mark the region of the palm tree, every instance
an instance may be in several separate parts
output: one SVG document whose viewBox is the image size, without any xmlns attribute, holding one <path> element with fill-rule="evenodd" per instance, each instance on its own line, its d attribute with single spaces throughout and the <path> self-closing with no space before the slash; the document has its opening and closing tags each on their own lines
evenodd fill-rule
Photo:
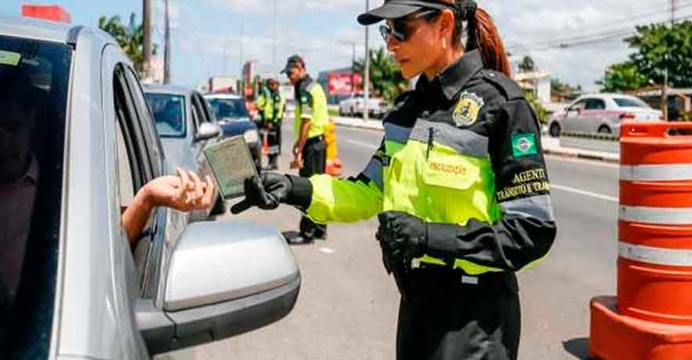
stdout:
<svg viewBox="0 0 692 360">
<path fill-rule="evenodd" d="M 523 73 L 533 72 L 536 71 L 536 66 L 534 60 L 529 56 L 524 56 L 524 57 L 518 66 L 520 72 Z"/>
<path fill-rule="evenodd" d="M 128 26 L 123 25 L 119 16 L 113 16 L 109 18 L 102 16 L 99 19 L 99 28 L 105 31 L 114 37 L 125 53 L 133 63 L 138 73 L 142 74 L 143 68 L 143 23 L 137 23 L 136 15 L 132 13 L 129 20 Z M 156 53 L 156 47 L 152 50 Z"/>
<path fill-rule="evenodd" d="M 384 48 L 370 49 L 370 80 L 375 94 L 381 96 L 387 100 L 391 101 L 408 89 L 408 81 L 404 79 L 399 69 L 398 65 L 391 55 L 388 54 Z M 363 75 L 364 69 L 364 59 L 359 59 L 354 64 L 354 71 Z"/>
</svg>

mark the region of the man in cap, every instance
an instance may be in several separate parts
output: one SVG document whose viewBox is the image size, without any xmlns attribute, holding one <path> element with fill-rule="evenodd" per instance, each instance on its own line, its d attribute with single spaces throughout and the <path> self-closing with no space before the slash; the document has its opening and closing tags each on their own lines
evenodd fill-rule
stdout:
<svg viewBox="0 0 692 360">
<path fill-rule="evenodd" d="M 324 136 L 329 120 L 326 95 L 321 86 L 308 75 L 304 61 L 299 55 L 294 55 L 288 58 L 287 63 L 282 72 L 286 74 L 294 88 L 296 106 L 294 128 L 294 132 L 296 139 L 293 148 L 294 159 L 291 165 L 299 168 L 299 176 L 304 177 L 309 177 L 316 174 L 324 174 L 326 164 L 326 147 Z M 301 243 L 311 243 L 315 238 L 326 239 L 326 226 L 314 223 L 308 217 L 302 216 L 300 224 L 300 235 L 293 239 L 289 239 L 290 242 Z"/>
</svg>

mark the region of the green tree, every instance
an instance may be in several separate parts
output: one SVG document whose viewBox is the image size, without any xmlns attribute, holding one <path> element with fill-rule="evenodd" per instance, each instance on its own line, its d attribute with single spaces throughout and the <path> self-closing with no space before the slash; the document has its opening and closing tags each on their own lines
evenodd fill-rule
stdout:
<svg viewBox="0 0 692 360">
<path fill-rule="evenodd" d="M 631 61 L 627 61 L 622 63 L 618 63 L 610 66 L 606 71 L 606 75 L 601 84 L 603 85 L 602 91 L 607 92 L 617 92 L 635 90 L 647 84 L 648 79 L 641 71 L 635 63 Z"/>
<path fill-rule="evenodd" d="M 637 50 L 629 56 L 628 61 L 610 66 L 602 83 L 605 91 L 620 91 L 636 89 L 649 83 L 663 84 L 666 70 L 668 70 L 669 86 L 682 87 L 692 87 L 692 40 L 692 21 L 686 20 L 672 26 L 665 24 L 654 24 L 636 27 L 636 34 L 624 40 L 630 48 Z"/>
<path fill-rule="evenodd" d="M 370 79 L 374 92 L 390 102 L 408 89 L 408 81 L 402 75 L 398 65 L 392 56 L 386 52 L 384 48 L 370 49 Z M 355 72 L 362 74 L 364 73 L 364 59 L 357 59 L 354 65 Z"/>
<path fill-rule="evenodd" d="M 134 65 L 136 70 L 141 74 L 143 70 L 143 23 L 137 23 L 136 15 L 132 12 L 127 26 L 123 25 L 119 16 L 113 16 L 109 18 L 102 16 L 99 19 L 99 28 L 113 36 Z"/>
<path fill-rule="evenodd" d="M 524 56 L 522 60 L 519 64 L 518 66 L 519 72 L 523 73 L 532 72 L 536 71 L 536 65 L 533 59 L 529 56 Z"/>
<path fill-rule="evenodd" d="M 671 26 L 662 24 L 655 24 L 637 27 L 637 34 L 625 40 L 631 48 L 635 48 L 639 50 L 630 56 L 630 59 L 641 73 L 658 84 L 663 84 L 666 68 L 669 72 L 669 84 L 678 87 L 692 87 L 692 47 L 692 21 L 687 20 Z"/>
<path fill-rule="evenodd" d="M 533 91 L 525 91 L 525 97 L 527 101 L 533 108 L 538 118 L 541 123 L 547 123 L 548 119 L 548 111 L 542 106 L 541 102 Z"/>
</svg>

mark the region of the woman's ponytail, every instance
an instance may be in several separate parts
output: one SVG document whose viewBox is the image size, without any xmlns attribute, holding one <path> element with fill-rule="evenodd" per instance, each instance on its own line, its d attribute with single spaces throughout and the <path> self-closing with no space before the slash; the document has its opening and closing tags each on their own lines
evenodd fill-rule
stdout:
<svg viewBox="0 0 692 360">
<path fill-rule="evenodd" d="M 453 41 L 461 44 L 465 51 L 470 51 L 476 49 L 480 52 L 486 68 L 500 72 L 510 77 L 511 73 L 511 69 L 508 58 L 506 54 L 504 46 L 498 31 L 490 15 L 483 9 L 478 7 L 474 0 L 454 0 L 458 8 L 457 17 L 458 15 L 456 30 L 453 36 Z"/>
</svg>

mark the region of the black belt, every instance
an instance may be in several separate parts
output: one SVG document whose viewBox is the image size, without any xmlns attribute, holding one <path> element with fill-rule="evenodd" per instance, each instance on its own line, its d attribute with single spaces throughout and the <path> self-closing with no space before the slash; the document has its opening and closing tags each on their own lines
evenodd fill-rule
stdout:
<svg viewBox="0 0 692 360">
<path fill-rule="evenodd" d="M 308 138 L 305 144 L 306 145 L 310 145 L 315 143 L 324 141 L 324 137 L 323 135 L 319 135 L 314 137 Z"/>
<path fill-rule="evenodd" d="M 478 275 L 470 275 L 459 269 L 453 269 L 449 267 L 425 263 L 421 263 L 419 268 L 411 269 L 410 275 L 415 278 L 421 278 L 434 279 L 433 281 L 440 283 L 457 284 L 472 286 L 492 286 L 503 283 L 507 285 L 511 290 L 517 291 L 518 287 L 515 273 L 511 272 L 489 272 Z"/>
</svg>

